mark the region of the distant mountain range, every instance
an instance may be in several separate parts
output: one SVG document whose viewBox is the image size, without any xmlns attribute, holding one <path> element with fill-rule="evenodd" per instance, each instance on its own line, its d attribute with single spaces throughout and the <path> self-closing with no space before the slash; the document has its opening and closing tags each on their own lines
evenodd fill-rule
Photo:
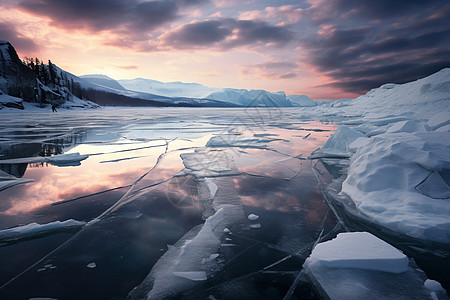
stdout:
<svg viewBox="0 0 450 300">
<path fill-rule="evenodd" d="M 105 75 L 99 74 L 77 76 L 61 69 L 49 61 L 45 64 L 37 58 L 33 59 L 20 60 L 13 46 L 8 41 L 0 41 L 0 108 L 5 107 L 23 108 L 21 101 L 33 103 L 41 107 L 52 105 L 58 107 L 82 107 L 109 106 L 149 106 L 222 107 L 260 106 L 275 107 L 313 106 L 318 104 L 304 95 L 287 96 L 284 92 L 273 93 L 263 90 L 229 89 L 212 88 L 196 83 L 170 82 L 166 83 L 154 80 L 141 78 L 122 80 L 115 80 Z"/>
</svg>

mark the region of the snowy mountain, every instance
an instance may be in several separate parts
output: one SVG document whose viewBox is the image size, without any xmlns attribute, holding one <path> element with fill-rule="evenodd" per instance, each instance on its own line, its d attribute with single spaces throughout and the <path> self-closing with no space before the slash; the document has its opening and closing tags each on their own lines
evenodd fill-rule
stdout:
<svg viewBox="0 0 450 300">
<path fill-rule="evenodd" d="M 29 106 L 24 103 L 34 103 L 34 107 L 44 108 L 48 106 L 52 106 L 70 108 L 95 108 L 99 106 L 91 102 L 82 100 L 74 94 L 74 87 L 73 82 L 67 77 L 67 73 L 54 65 L 50 61 L 46 65 L 37 58 L 27 58 L 22 62 L 19 58 L 13 46 L 8 41 L 0 41 L 0 110 L 4 107 L 23 109 Z"/>
<path fill-rule="evenodd" d="M 319 104 L 317 102 L 309 98 L 308 96 L 304 95 L 290 95 L 286 97 L 292 104 L 293 106 L 304 107 L 311 107 L 316 106 Z"/>
<path fill-rule="evenodd" d="M 97 74 L 89 74 L 91 75 L 86 75 L 78 76 L 81 78 L 93 84 L 98 85 L 102 87 L 110 88 L 118 90 L 126 90 L 120 83 L 113 79 L 105 75 Z"/>
<path fill-rule="evenodd" d="M 134 79 L 128 79 L 118 80 L 117 82 L 127 89 L 129 90 L 153 94 L 170 97 L 178 97 L 201 98 L 206 98 L 206 96 L 220 89 L 212 88 L 196 83 L 168 82 L 166 83 L 154 80 L 141 78 Z"/>
<path fill-rule="evenodd" d="M 239 89 L 225 88 L 211 94 L 204 98 L 217 100 L 231 103 L 242 106 L 249 106 L 256 107 L 260 106 L 273 107 L 291 107 L 292 105 L 290 101 L 286 98 L 286 94 L 283 92 L 279 92 L 273 93 L 263 90 L 253 90 Z"/>
</svg>

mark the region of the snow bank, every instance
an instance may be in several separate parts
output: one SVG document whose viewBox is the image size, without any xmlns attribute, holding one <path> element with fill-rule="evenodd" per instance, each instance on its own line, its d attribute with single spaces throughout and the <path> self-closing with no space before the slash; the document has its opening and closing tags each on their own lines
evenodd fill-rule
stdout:
<svg viewBox="0 0 450 300">
<path fill-rule="evenodd" d="M 6 108 L 10 108 L 19 109 L 23 110 L 24 108 L 23 103 L 23 99 L 15 97 L 5 94 L 0 90 L 0 110 L 5 107 Z"/>
<path fill-rule="evenodd" d="M 341 233 L 334 239 L 326 242 L 320 243 L 314 248 L 310 256 L 305 263 L 305 267 L 314 264 L 321 264 L 330 268 L 352 268 L 381 271 L 398 274 L 407 270 L 408 266 L 408 258 L 400 251 L 378 238 L 367 232 L 353 232 L 349 233 Z"/>
<path fill-rule="evenodd" d="M 20 226 L 8 229 L 0 230 L 0 242 L 9 242 L 18 240 L 31 238 L 45 234 L 61 231 L 72 229 L 84 226 L 87 222 L 78 221 L 71 219 L 64 221 L 57 221 L 45 224 L 32 223 L 27 225 Z"/>
<path fill-rule="evenodd" d="M 342 192 L 348 195 L 364 215 L 379 224 L 395 231 L 417 238 L 447 243 L 450 243 L 450 190 L 448 185 L 450 181 L 450 132 L 402 132 L 400 133 L 384 134 L 373 137 L 360 147 L 351 159 L 348 176 L 342 186 Z"/>
</svg>

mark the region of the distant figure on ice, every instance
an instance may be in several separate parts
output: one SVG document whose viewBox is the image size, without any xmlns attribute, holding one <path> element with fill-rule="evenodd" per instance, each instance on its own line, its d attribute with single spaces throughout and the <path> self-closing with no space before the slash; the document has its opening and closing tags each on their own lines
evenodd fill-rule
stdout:
<svg viewBox="0 0 450 300">
<path fill-rule="evenodd" d="M 57 112 L 56 108 L 53 104 L 52 107 L 52 112 Z"/>
</svg>

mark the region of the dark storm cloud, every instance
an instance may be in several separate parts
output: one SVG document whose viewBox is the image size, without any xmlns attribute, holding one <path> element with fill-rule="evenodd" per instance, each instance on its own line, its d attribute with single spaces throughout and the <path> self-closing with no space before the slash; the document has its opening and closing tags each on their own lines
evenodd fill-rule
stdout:
<svg viewBox="0 0 450 300">
<path fill-rule="evenodd" d="M 119 29 L 127 31 L 136 30 L 141 31 L 152 30 L 157 28 L 162 25 L 177 19 L 182 9 L 187 6 L 199 4 L 205 1 L 195 0 L 170 0 L 148 1 L 145 2 L 133 0 L 67 0 L 63 1 L 57 0 L 24 0 L 18 6 L 23 10 L 31 14 L 40 16 L 50 18 L 52 25 L 70 30 L 88 30 L 93 32 L 98 31 Z"/>
<path fill-rule="evenodd" d="M 402 83 L 427 76 L 446 67 L 450 67 L 450 30 L 448 21 L 450 17 L 450 4 L 446 1 L 433 0 L 429 1 L 394 1 L 338 0 L 330 2 L 326 1 L 321 4 L 305 11 L 305 17 L 310 16 L 310 25 L 321 26 L 308 36 L 303 36 L 302 45 L 309 63 L 314 66 L 317 70 L 330 76 L 334 81 L 329 85 L 340 88 L 346 91 L 360 94 L 387 82 Z"/>
<path fill-rule="evenodd" d="M 1 22 L 0 20 L 0 40 L 5 40 L 11 43 L 14 48 L 19 52 L 31 52 L 36 51 L 38 47 L 33 40 L 23 36 L 19 33 L 16 27 L 9 23 Z"/>
<path fill-rule="evenodd" d="M 293 33 L 285 26 L 274 26 L 262 21 L 254 20 L 240 20 L 229 18 L 224 19 L 201 21 L 188 24 L 169 34 L 165 39 L 165 45 L 169 47 L 177 49 L 192 48 L 205 48 L 210 47 L 223 50 L 254 44 L 272 45 L 276 47 L 282 47 L 293 39 Z"/>
</svg>

